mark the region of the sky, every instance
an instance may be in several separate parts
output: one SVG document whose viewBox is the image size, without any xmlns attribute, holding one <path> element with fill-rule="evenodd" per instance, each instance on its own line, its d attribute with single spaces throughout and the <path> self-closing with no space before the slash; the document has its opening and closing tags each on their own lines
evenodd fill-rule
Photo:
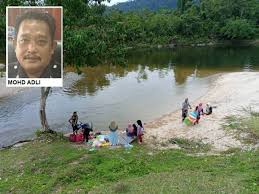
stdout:
<svg viewBox="0 0 259 194">
<path fill-rule="evenodd" d="M 123 2 L 130 1 L 128 0 L 111 0 L 110 3 L 105 2 L 106 5 L 111 6 L 118 3 Z"/>
</svg>

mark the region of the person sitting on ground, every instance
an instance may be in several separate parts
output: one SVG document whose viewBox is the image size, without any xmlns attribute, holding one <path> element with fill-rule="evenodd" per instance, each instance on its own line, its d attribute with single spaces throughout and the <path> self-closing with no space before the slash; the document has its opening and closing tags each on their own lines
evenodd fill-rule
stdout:
<svg viewBox="0 0 259 194">
<path fill-rule="evenodd" d="M 131 125 L 133 126 L 134 137 L 135 136 L 137 136 L 137 128 L 136 124 Z"/>
<path fill-rule="evenodd" d="M 198 124 L 200 119 L 200 115 L 202 114 L 203 116 L 204 113 L 202 105 L 202 103 L 200 103 L 198 104 L 200 105 L 196 106 L 195 111 L 197 115 L 197 118 L 195 123 L 193 124 Z"/>
<path fill-rule="evenodd" d="M 191 105 L 189 103 L 188 98 L 186 98 L 182 105 L 182 123 L 184 121 L 188 114 L 188 108 L 192 109 L 191 108 Z"/>
<path fill-rule="evenodd" d="M 73 114 L 69 120 L 68 121 L 71 125 L 73 130 L 73 134 L 77 134 L 78 128 L 77 126 L 78 118 L 77 112 L 73 112 Z"/>
<path fill-rule="evenodd" d="M 137 126 L 138 124 L 137 128 L 137 132 L 138 142 L 140 144 L 142 144 L 143 140 L 144 131 L 144 127 L 143 126 L 141 120 L 137 120 Z"/>
<path fill-rule="evenodd" d="M 110 132 L 111 130 L 110 137 L 110 141 L 113 147 L 114 146 L 118 144 L 118 135 L 116 131 L 117 131 L 118 127 L 118 126 L 115 121 L 112 121 L 109 126 Z"/>
<path fill-rule="evenodd" d="M 83 128 L 84 141 L 87 143 L 89 139 L 90 130 L 91 131 L 93 131 L 93 127 L 92 123 L 91 126 L 87 123 L 83 124 L 81 126 L 82 130 Z"/>
<path fill-rule="evenodd" d="M 132 137 L 134 136 L 134 129 L 131 123 L 129 123 L 127 128 L 126 129 L 127 136 Z"/>
<path fill-rule="evenodd" d="M 207 102 L 206 107 L 205 114 L 208 115 L 212 114 L 212 107 L 209 102 L 208 104 Z"/>
</svg>

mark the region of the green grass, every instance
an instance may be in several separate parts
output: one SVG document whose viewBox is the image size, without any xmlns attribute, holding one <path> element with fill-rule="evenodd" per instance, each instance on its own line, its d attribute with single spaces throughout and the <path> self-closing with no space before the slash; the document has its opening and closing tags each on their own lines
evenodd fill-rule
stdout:
<svg viewBox="0 0 259 194">
<path fill-rule="evenodd" d="M 203 143 L 202 141 L 194 140 L 190 140 L 182 138 L 173 138 L 169 140 L 169 143 L 176 144 L 181 148 L 188 152 L 194 153 L 201 152 L 207 152 L 211 149 L 211 145 Z"/>
<path fill-rule="evenodd" d="M 237 138 L 243 141 L 243 143 L 254 144 L 255 144 L 259 143 L 259 113 L 257 112 L 255 112 L 250 109 L 245 109 L 243 110 L 249 113 L 249 116 L 247 117 L 229 116 L 225 118 L 226 122 L 223 126 L 225 130 L 235 133 Z"/>
<path fill-rule="evenodd" d="M 238 151 L 231 155 L 209 156 L 194 156 L 187 154 L 181 150 L 170 150 L 164 151 L 152 150 L 144 146 L 135 145 L 131 150 L 122 148 L 116 149 L 108 149 L 104 148 L 99 150 L 91 151 L 82 146 L 70 143 L 63 140 L 49 142 L 45 141 L 35 141 L 18 148 L 6 149 L 0 151 L 0 193 L 84 193 L 88 192 L 95 193 L 201 193 L 259 193 L 259 151 L 242 152 Z"/>
</svg>

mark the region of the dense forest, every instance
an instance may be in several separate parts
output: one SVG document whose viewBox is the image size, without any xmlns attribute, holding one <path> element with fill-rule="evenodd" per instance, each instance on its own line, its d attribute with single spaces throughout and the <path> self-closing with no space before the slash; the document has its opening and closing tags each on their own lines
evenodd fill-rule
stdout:
<svg viewBox="0 0 259 194">
<path fill-rule="evenodd" d="M 110 7 L 109 9 L 115 9 L 121 11 L 134 11 L 148 9 L 146 10 L 156 11 L 163 8 L 172 9 L 176 9 L 177 7 L 177 0 L 134 0 L 132 1 L 128 1 L 120 3 L 117 4 Z"/>
<path fill-rule="evenodd" d="M 184 44 L 203 43 L 221 40 L 243 40 L 254 39 L 258 37 L 259 0 L 200 0 L 199 2 L 190 0 L 177 0 L 177 9 L 160 9 L 156 11 L 145 10 L 136 12 L 129 12 L 113 11 L 107 14 L 105 11 L 107 7 L 102 4 L 102 0 L 53 0 L 37 1 L 7 0 L 1 4 L 0 13 L 0 36 L 1 47 L 4 48 L 5 36 L 5 6 L 10 5 L 62 5 L 64 10 L 64 51 L 65 63 L 78 65 L 108 63 L 122 63 L 126 52 L 128 48 L 142 47 L 154 45 Z"/>
</svg>

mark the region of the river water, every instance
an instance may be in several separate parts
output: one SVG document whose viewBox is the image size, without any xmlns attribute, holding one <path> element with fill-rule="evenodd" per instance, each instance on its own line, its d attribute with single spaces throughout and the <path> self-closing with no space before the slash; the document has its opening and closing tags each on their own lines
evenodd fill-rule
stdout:
<svg viewBox="0 0 259 194">
<path fill-rule="evenodd" d="M 211 83 L 216 78 L 218 73 L 241 71 L 259 71 L 259 47 L 231 47 L 225 48 L 188 48 L 168 49 L 138 50 L 132 51 L 128 53 L 126 65 L 84 67 L 80 68 L 80 73 L 73 67 L 67 66 L 64 71 L 64 88 L 53 88 L 47 100 L 47 106 L 46 110 L 49 124 L 53 129 L 66 132 L 71 131 L 68 120 L 73 111 L 77 111 L 79 116 L 79 120 L 83 122 L 92 121 L 95 128 L 102 130 L 107 129 L 110 121 L 114 120 L 118 123 L 120 128 L 125 128 L 128 122 L 134 122 L 138 119 L 148 122 L 164 114 L 171 112 L 180 108 L 184 98 L 189 97 L 190 101 L 193 101 L 206 93 Z M 37 88 L 30 88 L 18 92 L 8 97 L 0 98 L 0 147 L 9 145 L 17 141 L 33 137 L 36 129 L 40 128 L 39 111 L 40 90 Z M 4 86 L 1 90 L 5 90 Z"/>
</svg>

